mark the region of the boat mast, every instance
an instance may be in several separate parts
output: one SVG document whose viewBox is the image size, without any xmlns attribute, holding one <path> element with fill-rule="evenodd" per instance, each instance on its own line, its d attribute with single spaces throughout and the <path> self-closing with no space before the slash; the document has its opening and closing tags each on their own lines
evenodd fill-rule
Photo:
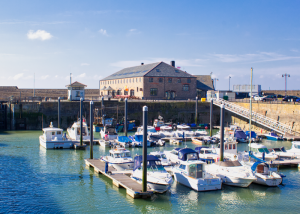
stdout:
<svg viewBox="0 0 300 214">
<path fill-rule="evenodd" d="M 250 83 L 251 83 L 250 86 L 250 110 L 249 125 L 249 152 L 251 149 L 251 127 L 252 123 L 251 125 L 252 119 L 252 81 L 253 73 L 253 69 L 251 66 L 251 75 L 250 80 L 251 78 Z M 250 158 L 249 156 L 249 160 L 250 162 Z"/>
</svg>

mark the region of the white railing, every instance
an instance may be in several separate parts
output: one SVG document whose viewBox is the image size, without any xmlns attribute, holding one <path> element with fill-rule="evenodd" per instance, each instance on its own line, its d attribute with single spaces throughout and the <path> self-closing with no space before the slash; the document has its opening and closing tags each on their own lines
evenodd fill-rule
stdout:
<svg viewBox="0 0 300 214">
<path fill-rule="evenodd" d="M 279 133 L 283 134 L 287 134 L 287 133 L 295 135 L 299 133 L 293 131 L 291 127 L 281 123 L 280 122 L 273 119 L 252 111 L 252 121 L 253 121 L 264 126 L 269 128 Z M 213 99 L 213 104 L 214 104 L 220 107 L 223 103 L 225 109 L 248 119 L 250 118 L 250 110 L 235 104 L 222 99 Z"/>
</svg>

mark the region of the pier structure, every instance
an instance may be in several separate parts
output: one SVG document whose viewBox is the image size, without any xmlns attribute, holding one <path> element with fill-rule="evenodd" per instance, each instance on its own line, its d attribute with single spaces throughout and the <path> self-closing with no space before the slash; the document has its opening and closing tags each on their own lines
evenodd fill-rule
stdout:
<svg viewBox="0 0 300 214">
<path fill-rule="evenodd" d="M 148 198 L 152 196 L 153 195 L 153 191 L 152 191 L 148 188 L 146 192 L 142 192 L 142 184 L 139 184 L 124 173 L 114 172 L 116 170 L 112 167 L 108 166 L 107 172 L 105 172 L 105 165 L 106 163 L 97 159 L 85 159 L 85 164 L 89 167 L 93 167 L 95 172 L 96 172 L 103 175 L 112 180 L 113 184 L 114 185 L 118 187 L 122 187 L 126 189 L 126 193 L 130 196 L 135 199 L 138 198 Z"/>
<path fill-rule="evenodd" d="M 252 111 L 252 114 L 251 115 L 250 113 L 249 109 L 244 108 L 231 102 L 221 99 L 213 99 L 213 104 L 219 106 L 220 108 L 222 104 L 224 105 L 225 109 L 231 112 L 243 117 L 247 119 L 250 119 L 250 115 L 252 116 L 251 120 L 256 123 L 282 134 L 287 135 L 285 134 L 296 136 L 300 136 L 300 133 L 297 132 L 291 129 L 293 128 L 275 120 L 260 114 Z"/>
</svg>

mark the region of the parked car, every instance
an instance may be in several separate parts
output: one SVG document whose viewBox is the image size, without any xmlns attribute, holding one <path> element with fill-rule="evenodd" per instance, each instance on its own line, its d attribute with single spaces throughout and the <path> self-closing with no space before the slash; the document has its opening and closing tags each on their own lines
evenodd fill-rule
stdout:
<svg viewBox="0 0 300 214">
<path fill-rule="evenodd" d="M 296 99 L 295 103 L 296 102 L 300 102 L 300 98 Z"/>
<path fill-rule="evenodd" d="M 294 102 L 298 99 L 300 98 L 296 96 L 287 96 L 283 98 L 282 101 L 290 102 Z"/>
<path fill-rule="evenodd" d="M 263 101 L 261 100 L 265 97 L 258 95 L 254 95 L 253 98 L 255 101 Z"/>
<path fill-rule="evenodd" d="M 263 96 L 262 101 L 276 101 L 277 99 L 276 95 L 268 95 L 264 97 Z"/>
</svg>

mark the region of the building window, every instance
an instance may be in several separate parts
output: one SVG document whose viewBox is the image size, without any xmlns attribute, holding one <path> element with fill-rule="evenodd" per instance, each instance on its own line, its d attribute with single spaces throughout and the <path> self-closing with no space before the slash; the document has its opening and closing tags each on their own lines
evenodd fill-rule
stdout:
<svg viewBox="0 0 300 214">
<path fill-rule="evenodd" d="M 191 79 L 187 79 L 187 83 L 191 83 Z"/>
<path fill-rule="evenodd" d="M 163 78 L 159 78 L 159 82 L 163 82 Z"/>
<path fill-rule="evenodd" d="M 121 95 L 121 90 L 118 90 L 117 93 L 117 95 Z"/>
<path fill-rule="evenodd" d="M 157 96 L 157 93 L 158 89 L 156 88 L 150 88 L 150 96 Z"/>
<path fill-rule="evenodd" d="M 177 80 L 177 83 L 181 83 L 181 79 L 179 77 Z"/>
<path fill-rule="evenodd" d="M 126 83 L 128 83 L 128 79 L 126 79 Z"/>
<path fill-rule="evenodd" d="M 141 83 L 141 79 L 140 77 L 140 81 Z"/>
<path fill-rule="evenodd" d="M 128 95 L 128 91 L 124 90 L 124 95 Z"/>
<path fill-rule="evenodd" d="M 189 91 L 189 85 L 188 84 L 184 84 L 183 87 L 183 91 Z"/>
<path fill-rule="evenodd" d="M 172 78 L 168 78 L 168 82 L 171 83 L 172 83 Z"/>
<path fill-rule="evenodd" d="M 179 73 L 179 70 L 175 70 L 176 73 Z"/>
<path fill-rule="evenodd" d="M 134 77 L 132 80 L 134 84 Z"/>
<path fill-rule="evenodd" d="M 76 97 L 80 97 L 80 91 L 76 91 Z"/>
<path fill-rule="evenodd" d="M 134 96 L 134 90 L 132 88 L 130 91 L 130 96 Z"/>
<path fill-rule="evenodd" d="M 149 82 L 153 82 L 153 78 L 149 78 Z"/>
<path fill-rule="evenodd" d="M 129 79 L 129 83 L 131 83 L 131 79 Z"/>
<path fill-rule="evenodd" d="M 160 70 L 158 69 L 155 70 L 158 72 L 160 72 Z"/>
</svg>

